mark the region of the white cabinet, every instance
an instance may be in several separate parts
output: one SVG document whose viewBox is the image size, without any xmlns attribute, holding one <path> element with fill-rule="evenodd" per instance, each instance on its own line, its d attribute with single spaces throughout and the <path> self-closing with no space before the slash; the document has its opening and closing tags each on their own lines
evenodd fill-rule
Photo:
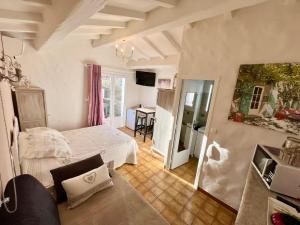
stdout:
<svg viewBox="0 0 300 225">
<path fill-rule="evenodd" d="M 201 127 L 203 128 L 199 128 L 197 131 L 193 129 L 192 133 L 192 141 L 190 149 L 190 155 L 195 157 L 198 158 L 199 158 L 202 142 L 203 141 L 204 131 L 205 127 Z M 188 124 L 187 128 L 187 132 L 190 132 L 191 130 L 191 128 Z"/>
<path fill-rule="evenodd" d="M 128 110 L 127 108 L 126 121 L 126 127 L 132 130 L 134 130 L 135 126 L 135 120 L 136 112 L 136 108 L 129 108 Z"/>
<path fill-rule="evenodd" d="M 196 143 L 195 146 L 194 151 L 194 155 L 197 159 L 198 157 L 199 159 L 200 153 L 201 148 L 204 135 L 204 130 L 198 130 L 197 133 Z"/>
</svg>

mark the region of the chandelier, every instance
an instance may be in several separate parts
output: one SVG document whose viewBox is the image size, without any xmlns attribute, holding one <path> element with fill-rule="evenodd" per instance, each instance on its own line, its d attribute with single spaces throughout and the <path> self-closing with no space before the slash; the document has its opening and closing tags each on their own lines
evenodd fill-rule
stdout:
<svg viewBox="0 0 300 225">
<path fill-rule="evenodd" d="M 10 55 L 5 54 L 5 51 L 3 41 L 2 32 L 1 34 L 1 38 L 2 54 L 0 60 L 0 82 L 4 80 L 8 81 L 12 86 L 15 83 L 20 83 L 22 80 L 26 86 L 27 86 L 29 82 L 22 74 L 21 66 L 20 63 L 18 63 L 15 56 L 14 57 L 8 56 Z"/>
<path fill-rule="evenodd" d="M 128 62 L 133 56 L 134 50 L 135 50 L 134 46 L 130 45 L 126 40 L 122 40 L 121 42 L 115 44 L 115 52 L 116 56 L 122 58 L 123 61 Z"/>
</svg>

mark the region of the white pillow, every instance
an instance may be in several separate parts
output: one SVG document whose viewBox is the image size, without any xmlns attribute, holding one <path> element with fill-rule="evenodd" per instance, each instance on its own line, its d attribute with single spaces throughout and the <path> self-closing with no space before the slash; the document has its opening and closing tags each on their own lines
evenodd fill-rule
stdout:
<svg viewBox="0 0 300 225">
<path fill-rule="evenodd" d="M 28 128 L 27 127 L 26 132 L 33 134 L 36 134 L 51 135 L 55 137 L 64 139 L 67 143 L 70 143 L 70 141 L 60 132 L 54 129 L 46 127 L 36 127 L 34 128 Z"/>
<path fill-rule="evenodd" d="M 71 178 L 62 182 L 62 185 L 67 195 L 68 201 L 68 208 L 73 208 L 79 205 L 88 199 L 93 195 L 98 192 L 109 187 L 113 186 L 113 182 L 109 175 L 109 172 L 106 164 L 101 166 L 88 172 L 73 178 Z"/>
<path fill-rule="evenodd" d="M 21 132 L 19 135 L 19 154 L 21 160 L 25 158 L 27 159 L 40 158 L 69 158 L 72 154 L 71 148 L 68 144 L 64 139 L 48 133 L 41 133 Z"/>
</svg>

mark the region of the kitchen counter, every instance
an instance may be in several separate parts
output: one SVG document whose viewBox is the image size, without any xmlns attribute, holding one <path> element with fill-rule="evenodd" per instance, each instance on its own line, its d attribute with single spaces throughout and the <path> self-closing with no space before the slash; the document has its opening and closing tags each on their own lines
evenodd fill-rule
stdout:
<svg viewBox="0 0 300 225">
<path fill-rule="evenodd" d="M 248 174 L 240 206 L 235 225 L 267 225 L 268 200 L 269 195 L 270 196 L 274 197 L 276 194 L 268 190 L 263 182 L 251 164 Z"/>
</svg>

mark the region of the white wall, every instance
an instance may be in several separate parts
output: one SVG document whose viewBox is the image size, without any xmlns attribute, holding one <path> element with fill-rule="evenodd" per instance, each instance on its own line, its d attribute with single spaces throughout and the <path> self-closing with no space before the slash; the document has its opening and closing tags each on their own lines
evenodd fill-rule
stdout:
<svg viewBox="0 0 300 225">
<path fill-rule="evenodd" d="M 9 149 L 11 144 L 11 133 L 13 129 L 13 121 L 14 115 L 12 103 L 11 96 L 10 86 L 5 82 L 1 81 L 3 82 L 0 82 L 0 114 L 0 173 L 4 188 L 5 186 L 7 181 L 11 178 L 12 178 L 12 170 L 9 153 Z"/>
<path fill-rule="evenodd" d="M 156 106 L 157 92 L 158 92 L 157 85 L 157 80 L 160 79 L 164 78 L 168 79 L 169 78 L 173 80 L 177 72 L 177 68 L 173 67 L 165 67 L 167 68 L 163 68 L 154 70 L 154 71 L 156 74 L 156 82 L 155 87 L 152 87 L 140 86 L 140 92 L 139 90 L 140 96 L 140 102 L 145 106 L 151 107 L 155 107 Z"/>
<path fill-rule="evenodd" d="M 232 122 L 227 119 L 229 112 L 238 72 L 239 64 L 251 63 L 294 62 L 300 62 L 300 26 L 297 25 L 300 20 L 300 2 L 286 6 L 280 1 L 271 1 L 266 3 L 234 12 L 232 20 L 224 20 L 223 16 L 196 23 L 193 28 L 186 31 L 183 38 L 183 50 L 179 68 L 179 77 L 186 79 L 205 79 L 209 80 L 220 78 L 220 82 L 211 126 L 216 132 L 211 133 L 210 139 L 215 141 L 229 151 L 229 159 L 218 168 L 208 165 L 204 168 L 205 180 L 203 188 L 218 198 L 237 209 L 239 205 L 250 161 L 256 143 L 280 147 L 285 139 L 287 134 L 266 129 Z"/>
<path fill-rule="evenodd" d="M 138 89 L 133 76 L 126 68 L 120 58 L 115 57 L 115 53 L 113 49 L 109 47 L 97 48 L 92 48 L 88 40 L 73 40 L 69 39 L 64 41 L 57 45 L 55 45 L 50 49 L 44 49 L 38 52 L 27 43 L 23 56 L 18 58 L 19 61 L 22 65 L 23 73 L 30 79 L 33 84 L 45 89 L 49 126 L 61 130 L 78 128 L 86 126 L 87 122 L 87 97 L 88 93 L 87 86 L 87 80 L 85 74 L 85 69 L 84 64 L 91 63 L 99 64 L 106 68 L 117 68 L 121 74 L 123 69 L 127 77 L 126 84 L 127 96 L 125 97 L 127 106 L 139 104 L 139 99 L 135 96 L 139 96 L 136 92 Z M 20 44 L 16 45 L 12 40 L 5 39 L 6 48 L 14 52 L 13 54 L 20 50 Z"/>
</svg>

